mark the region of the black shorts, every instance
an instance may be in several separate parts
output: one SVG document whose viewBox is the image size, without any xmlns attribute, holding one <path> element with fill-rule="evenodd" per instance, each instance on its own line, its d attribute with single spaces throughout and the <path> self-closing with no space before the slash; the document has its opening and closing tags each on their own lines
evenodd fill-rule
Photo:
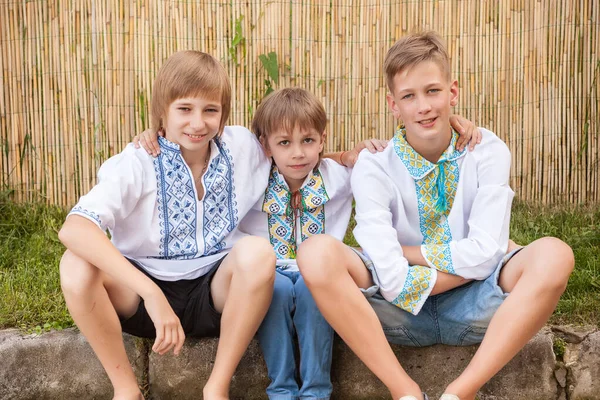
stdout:
<svg viewBox="0 0 600 400">
<path fill-rule="evenodd" d="M 192 280 L 166 281 L 159 280 L 151 276 L 139 265 L 135 261 L 129 260 L 132 264 L 150 278 L 161 289 L 176 315 L 178 316 L 186 336 L 193 337 L 219 337 L 221 314 L 215 310 L 212 300 L 210 289 L 211 282 L 223 259 L 222 257 L 207 274 Z M 139 337 L 150 338 L 156 338 L 156 332 L 153 322 L 148 314 L 142 299 L 135 314 L 129 318 L 121 320 L 122 331 Z"/>
</svg>

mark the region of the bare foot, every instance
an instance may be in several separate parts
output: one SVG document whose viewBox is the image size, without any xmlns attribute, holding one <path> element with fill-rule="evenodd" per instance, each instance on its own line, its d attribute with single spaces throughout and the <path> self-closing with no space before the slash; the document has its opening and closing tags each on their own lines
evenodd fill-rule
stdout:
<svg viewBox="0 0 600 400">
<path fill-rule="evenodd" d="M 215 389 L 211 387 L 210 388 L 208 384 L 204 387 L 203 392 L 203 399 L 206 400 L 229 400 L 228 391 L 223 392 L 223 390 Z"/>
<path fill-rule="evenodd" d="M 141 392 L 138 390 L 137 392 L 131 393 L 120 392 L 114 394 L 113 400 L 145 400 L 145 399 Z"/>
</svg>

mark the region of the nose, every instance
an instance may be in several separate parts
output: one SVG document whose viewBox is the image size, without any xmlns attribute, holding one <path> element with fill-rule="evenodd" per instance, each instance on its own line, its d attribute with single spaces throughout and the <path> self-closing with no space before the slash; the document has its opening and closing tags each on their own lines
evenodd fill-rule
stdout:
<svg viewBox="0 0 600 400">
<path fill-rule="evenodd" d="M 304 151 L 303 147 L 299 144 L 296 144 L 292 146 L 292 156 L 295 158 L 303 158 L 304 156 Z"/>
<path fill-rule="evenodd" d="M 430 103 L 426 97 L 427 96 L 418 96 L 417 99 L 417 109 L 419 113 L 424 114 L 430 111 L 431 107 Z"/>
<path fill-rule="evenodd" d="M 190 116 L 190 120 L 189 124 L 192 129 L 197 130 L 195 131 L 200 130 L 204 128 L 206 124 L 204 120 L 201 112 L 195 112 Z"/>
</svg>

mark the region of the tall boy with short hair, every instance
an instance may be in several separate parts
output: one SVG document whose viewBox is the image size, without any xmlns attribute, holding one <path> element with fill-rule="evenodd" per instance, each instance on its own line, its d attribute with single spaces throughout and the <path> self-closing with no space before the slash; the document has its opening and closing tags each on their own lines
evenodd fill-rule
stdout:
<svg viewBox="0 0 600 400">
<path fill-rule="evenodd" d="M 389 107 L 395 117 L 403 122 L 386 150 L 377 154 L 361 153 L 352 175 L 352 187 L 356 202 L 356 227 L 353 233 L 364 252 L 354 252 L 326 235 L 309 238 L 298 249 L 298 265 L 319 308 L 326 319 L 351 348 L 388 388 L 394 400 L 412 400 L 426 398 L 417 384 L 403 370 L 386 340 L 404 345 L 425 346 L 440 343 L 455 345 L 482 343 L 466 370 L 446 388 L 443 400 L 474 400 L 478 390 L 511 359 L 544 324 L 553 311 L 574 267 L 573 255 L 569 246 L 556 238 L 542 238 L 521 249 L 509 240 L 510 210 L 513 194 L 509 186 L 510 153 L 506 145 L 490 131 L 484 130 L 481 143 L 471 153 L 456 149 L 456 136 L 448 122 L 451 109 L 458 101 L 458 84 L 451 79 L 449 57 L 439 37 L 432 32 L 406 36 L 391 47 L 385 61 L 386 80 L 390 91 L 387 97 Z"/>
</svg>

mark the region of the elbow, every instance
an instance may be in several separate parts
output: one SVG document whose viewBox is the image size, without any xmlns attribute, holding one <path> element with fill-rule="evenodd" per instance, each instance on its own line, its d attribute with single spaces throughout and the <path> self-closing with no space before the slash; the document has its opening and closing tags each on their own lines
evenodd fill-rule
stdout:
<svg viewBox="0 0 600 400">
<path fill-rule="evenodd" d="M 77 235 L 77 230 L 71 217 L 68 217 L 58 233 L 58 237 L 65 247 L 69 248 L 72 243 L 73 243 L 74 239 Z"/>
<path fill-rule="evenodd" d="M 61 228 L 58 233 L 58 237 L 61 242 L 65 247 L 69 247 L 68 243 L 70 243 L 71 231 L 71 230 L 67 222 L 65 222 Z"/>
</svg>

